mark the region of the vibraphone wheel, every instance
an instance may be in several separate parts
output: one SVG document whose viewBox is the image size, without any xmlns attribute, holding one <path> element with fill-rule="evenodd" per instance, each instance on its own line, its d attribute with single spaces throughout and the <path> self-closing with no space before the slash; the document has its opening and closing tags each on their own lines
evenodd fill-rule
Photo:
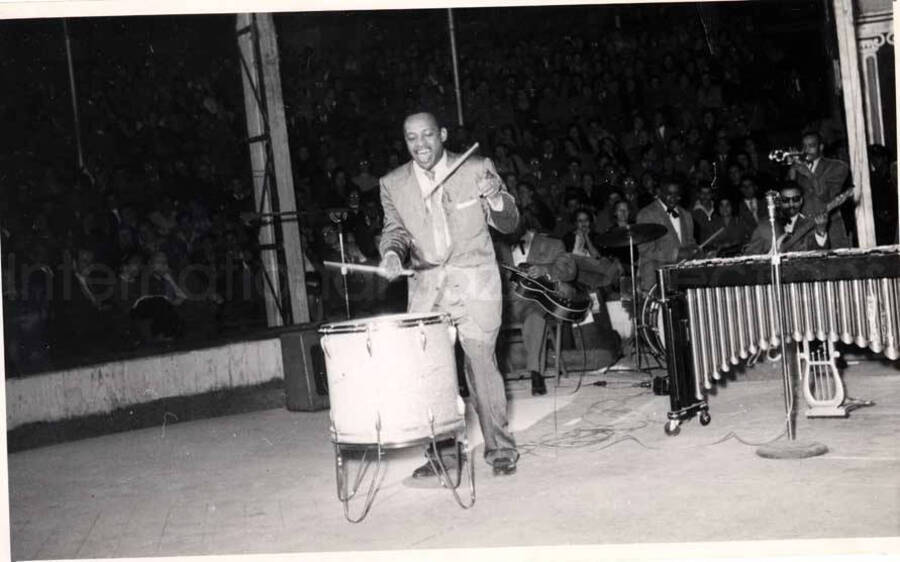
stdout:
<svg viewBox="0 0 900 562">
<path fill-rule="evenodd" d="M 710 415 L 707 411 L 704 411 L 699 414 L 699 421 L 702 426 L 705 426 L 709 424 L 711 420 L 711 416 Z"/>
<path fill-rule="evenodd" d="M 665 434 L 669 436 L 677 436 L 680 432 L 680 420 L 669 420 L 664 427 Z"/>
</svg>

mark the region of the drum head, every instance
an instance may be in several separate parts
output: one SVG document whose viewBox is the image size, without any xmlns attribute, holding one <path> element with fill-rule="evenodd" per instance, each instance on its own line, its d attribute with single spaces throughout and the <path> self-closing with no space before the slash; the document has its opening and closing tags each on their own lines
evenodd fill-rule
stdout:
<svg viewBox="0 0 900 562">
<path fill-rule="evenodd" d="M 662 313 L 660 300 L 658 300 L 659 292 L 658 286 L 654 285 L 644 301 L 641 312 L 640 333 L 645 343 L 654 357 L 661 361 L 665 359 L 666 354 L 665 343 L 665 337 L 663 331 Z"/>
<path fill-rule="evenodd" d="M 404 313 L 402 314 L 393 314 L 326 324 L 320 327 L 319 333 L 329 334 L 363 332 L 369 330 L 400 328 L 409 326 L 437 324 L 451 321 L 448 313 Z"/>
</svg>

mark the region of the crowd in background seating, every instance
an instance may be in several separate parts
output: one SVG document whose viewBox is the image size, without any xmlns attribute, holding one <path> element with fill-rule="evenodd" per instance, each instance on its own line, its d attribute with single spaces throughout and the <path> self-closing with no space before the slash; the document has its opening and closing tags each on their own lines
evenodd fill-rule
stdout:
<svg viewBox="0 0 900 562">
<path fill-rule="evenodd" d="M 381 220 L 378 177 L 409 159 L 399 131 L 403 115 L 422 108 L 436 112 L 450 131 L 451 148 L 461 152 L 477 141 L 482 154 L 491 156 L 522 210 L 525 223 L 563 238 L 574 232 L 579 216 L 598 235 L 629 221 L 652 199 L 662 179 L 677 178 L 686 196 L 683 205 L 694 214 L 699 243 L 722 227 L 728 232 L 709 247 L 733 254 L 753 229 L 740 203 L 784 182 L 785 169 L 767 160 L 769 150 L 798 144 L 801 129 L 819 130 L 830 155 L 847 161 L 845 136 L 815 67 L 760 30 L 754 16 L 719 18 L 711 29 L 694 8 L 656 6 L 604 18 L 600 9 L 544 10 L 523 7 L 522 17 L 509 18 L 513 10 L 457 11 L 460 80 L 465 126 L 458 125 L 452 66 L 443 13 L 418 13 L 419 25 L 406 25 L 402 17 L 371 16 L 365 39 L 334 37 L 318 48 L 282 38 L 281 67 L 298 208 L 308 212 L 301 222 L 314 320 L 344 318 L 343 278 L 320 263 L 341 256 L 341 235 L 347 260 L 377 264 Z M 40 171 L 5 176 L 3 206 L 4 300 L 8 358 L 24 370 L 44 368 L 67 357 L 212 336 L 266 325 L 257 234 L 239 215 L 253 208 L 237 53 L 222 50 L 197 71 L 170 59 L 143 63 L 134 59 L 103 67 L 89 77 L 98 87 L 82 89 L 82 118 L 94 133 L 82 173 L 42 154 Z M 404 309 L 404 288 L 353 275 L 348 277 L 355 315 Z M 873 196 L 889 199 L 897 184 L 892 152 L 873 146 Z M 896 240 L 896 205 L 877 205 L 876 229 L 885 243 Z M 68 127 L 49 112 L 31 139 Z M 20 147 L 21 159 L 39 158 L 37 142 Z M 623 253 L 595 247 L 596 251 L 622 261 Z"/>
</svg>

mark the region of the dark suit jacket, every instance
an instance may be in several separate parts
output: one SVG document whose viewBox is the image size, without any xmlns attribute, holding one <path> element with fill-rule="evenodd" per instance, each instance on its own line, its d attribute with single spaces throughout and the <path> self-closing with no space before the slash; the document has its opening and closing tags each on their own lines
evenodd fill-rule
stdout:
<svg viewBox="0 0 900 562">
<path fill-rule="evenodd" d="M 843 188 L 849 175 L 849 167 L 843 161 L 822 157 L 819 162 L 812 176 L 808 177 L 797 174 L 797 184 L 803 189 L 807 203 L 812 196 L 825 203 L 834 198 Z"/>
<path fill-rule="evenodd" d="M 739 217 L 733 217 L 729 224 L 725 225 L 723 218 L 719 216 L 714 216 L 710 228 L 713 233 L 722 229 L 721 233 L 707 245 L 706 249 L 715 249 L 719 252 L 719 256 L 735 255 L 740 252 L 744 245 L 748 242 L 754 228 Z"/>
<path fill-rule="evenodd" d="M 793 236 L 789 236 L 782 241 L 782 247 L 789 246 L 786 251 L 824 250 L 829 248 L 830 236 L 826 240 L 825 245 L 820 246 L 815 236 L 815 229 L 810 227 L 813 220 L 805 216 L 801 216 L 795 225 L 794 232 L 810 229 L 796 240 Z M 767 222 L 760 222 L 754 230 L 747 245 L 744 249 L 744 254 L 765 254 L 771 251 L 771 225 Z M 780 222 L 776 222 L 776 235 L 780 238 L 784 233 L 784 228 Z"/>
<path fill-rule="evenodd" d="M 636 220 L 637 224 L 646 223 L 659 224 L 665 226 L 667 230 L 665 235 L 653 241 L 637 245 L 640 251 L 638 267 L 642 289 L 649 291 L 656 282 L 656 270 L 665 265 L 677 263 L 679 249 L 696 244 L 694 237 L 694 228 L 692 216 L 687 210 L 681 207 L 677 208 L 683 238 L 680 241 L 665 209 L 657 198 L 639 211 Z"/>
<path fill-rule="evenodd" d="M 692 219 L 694 223 L 694 239 L 701 243 L 707 239 L 716 229 L 711 226 L 718 216 L 715 212 L 708 216 L 705 211 L 695 206 L 691 211 Z"/>
<path fill-rule="evenodd" d="M 458 283 L 463 293 L 471 297 L 466 299 L 466 312 L 485 331 L 498 330 L 501 322 L 501 284 L 494 249 L 489 232 L 489 225 L 504 233 L 513 232 L 517 226 L 519 215 L 514 199 L 504 188 L 502 192 L 503 206 L 500 211 L 493 211 L 485 199 L 479 197 L 475 181 L 486 172 L 497 173 L 490 159 L 472 155 L 444 183 L 443 205 L 451 240 L 449 254 L 442 260 L 437 259 L 431 214 L 427 210 L 411 161 L 393 170 L 381 179 L 381 196 L 384 213 L 384 225 L 379 249 L 382 255 L 393 250 L 417 272 L 408 282 L 410 312 L 431 312 L 442 289 L 449 282 Z M 447 151 L 448 167 L 452 167 L 459 155 Z"/>
<path fill-rule="evenodd" d="M 752 227 L 761 221 L 767 220 L 768 216 L 767 206 L 765 199 L 761 198 L 757 198 L 757 212 L 755 216 L 743 198 L 741 199 L 738 205 L 738 218 L 742 219 L 744 222 Z"/>
<path fill-rule="evenodd" d="M 573 256 L 565 251 L 564 243 L 560 240 L 541 233 L 535 233 L 530 246 L 525 260 L 527 264 L 549 266 L 551 275 L 556 281 L 571 282 L 577 277 L 577 269 L 576 262 Z M 512 245 L 500 242 L 497 246 L 498 260 L 505 265 L 513 266 Z M 504 292 L 510 294 L 512 287 L 507 286 Z M 504 275 L 504 280 L 508 282 L 508 276 Z"/>
<path fill-rule="evenodd" d="M 819 162 L 812 176 L 808 177 L 797 174 L 796 182 L 804 191 L 804 205 L 802 211 L 807 217 L 813 217 L 824 209 L 826 204 L 842 191 L 849 175 L 849 167 L 842 161 L 823 157 Z M 841 212 L 838 210 L 830 215 L 829 232 L 829 241 L 832 247 L 845 247 L 850 245 L 846 227 Z"/>
</svg>

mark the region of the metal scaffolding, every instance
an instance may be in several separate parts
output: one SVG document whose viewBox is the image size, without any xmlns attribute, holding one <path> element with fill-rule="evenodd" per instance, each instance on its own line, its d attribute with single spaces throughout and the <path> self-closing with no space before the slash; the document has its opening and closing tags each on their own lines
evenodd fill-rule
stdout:
<svg viewBox="0 0 900 562">
<path fill-rule="evenodd" d="M 270 327 L 309 322 L 309 308 L 306 289 L 303 251 L 297 218 L 281 220 L 281 216 L 296 217 L 297 213 L 291 168 L 289 144 L 283 104 L 277 42 L 272 14 L 238 14 L 236 18 L 236 31 L 241 62 L 254 197 L 257 214 L 274 219 L 261 221 L 259 236 L 267 320 Z"/>
</svg>

